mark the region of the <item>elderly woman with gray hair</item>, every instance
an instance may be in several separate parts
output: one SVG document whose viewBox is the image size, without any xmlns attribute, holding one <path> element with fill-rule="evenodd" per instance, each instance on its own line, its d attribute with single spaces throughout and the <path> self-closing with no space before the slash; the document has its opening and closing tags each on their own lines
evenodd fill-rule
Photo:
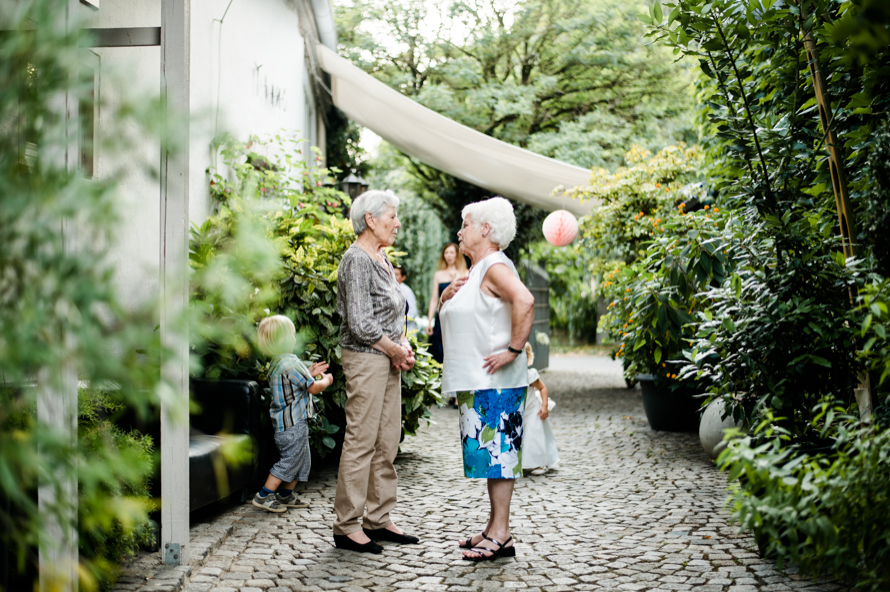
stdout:
<svg viewBox="0 0 890 592">
<path fill-rule="evenodd" d="M 350 216 L 357 238 L 343 256 L 338 269 L 338 310 L 341 317 L 341 358 L 346 381 L 347 401 L 345 407 L 347 425 L 340 462 L 334 509 L 337 516 L 333 526 L 335 545 L 339 548 L 361 552 L 380 553 L 383 549 L 376 541 L 416 544 L 419 539 L 403 534 L 389 516 L 396 504 L 397 476 L 393 463 L 397 453 L 401 432 L 401 371 L 413 368 L 414 356 L 404 332 L 406 302 L 384 248 L 392 245 L 400 226 L 396 210 L 400 200 L 391 192 L 367 191 L 354 200 Z"/>
<path fill-rule="evenodd" d="M 443 328 L 444 364 L 442 392 L 456 393 L 460 411 L 460 426 L 465 476 L 469 478 L 486 478 L 490 506 L 489 521 L 481 533 L 459 542 L 465 560 L 478 561 L 515 556 L 509 522 L 514 480 L 522 474 L 521 453 L 523 426 L 523 412 L 528 376 L 524 346 L 530 334 L 534 316 L 534 298 L 521 281 L 513 264 L 502 252 L 516 235 L 516 223 L 512 205 L 504 198 L 496 197 L 466 206 L 462 211 L 463 225 L 458 233 L 460 252 L 469 257 L 472 264 L 468 275 L 451 283 L 441 296 L 439 313 Z"/>
</svg>

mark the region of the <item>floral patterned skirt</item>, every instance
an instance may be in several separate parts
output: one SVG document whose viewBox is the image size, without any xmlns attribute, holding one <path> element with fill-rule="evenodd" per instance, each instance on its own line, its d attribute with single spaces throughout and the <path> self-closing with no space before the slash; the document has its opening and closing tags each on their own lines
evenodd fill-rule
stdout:
<svg viewBox="0 0 890 592">
<path fill-rule="evenodd" d="M 523 427 L 523 415 L 526 387 L 507 389 L 489 389 L 458 393 L 457 400 L 459 407 L 461 437 L 465 477 L 472 478 L 514 479 L 522 474 L 521 454 Z"/>
</svg>

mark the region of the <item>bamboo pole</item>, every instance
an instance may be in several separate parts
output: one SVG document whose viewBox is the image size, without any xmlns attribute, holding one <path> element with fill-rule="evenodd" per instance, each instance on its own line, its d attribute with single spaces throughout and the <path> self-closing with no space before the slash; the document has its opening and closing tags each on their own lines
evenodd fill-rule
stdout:
<svg viewBox="0 0 890 592">
<path fill-rule="evenodd" d="M 827 83 L 821 68 L 816 40 L 811 31 L 805 30 L 803 24 L 807 18 L 806 10 L 800 0 L 792 0 L 799 8 L 799 24 L 814 89 L 826 146 L 829 152 L 829 166 L 842 240 L 842 248 L 846 259 L 856 256 L 855 239 L 855 218 L 849 195 L 845 172 L 843 150 L 833 126 L 833 114 L 827 88 Z M 860 378 L 860 385 L 853 391 L 860 409 L 860 418 L 864 421 L 870 421 L 873 408 L 869 376 L 866 372 Z M 857 292 L 854 286 L 850 295 L 852 304 L 855 305 Z"/>
</svg>

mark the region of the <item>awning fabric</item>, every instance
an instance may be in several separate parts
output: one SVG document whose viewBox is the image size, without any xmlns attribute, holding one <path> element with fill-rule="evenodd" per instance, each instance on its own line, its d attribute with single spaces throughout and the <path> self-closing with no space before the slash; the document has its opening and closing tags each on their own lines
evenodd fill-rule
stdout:
<svg viewBox="0 0 890 592">
<path fill-rule="evenodd" d="M 577 215 L 585 215 L 597 203 L 592 201 L 583 204 L 568 198 L 550 198 L 551 191 L 559 184 L 569 188 L 589 183 L 589 170 L 536 154 L 485 135 L 428 109 L 379 81 L 323 45 L 317 45 L 317 53 L 321 67 L 332 76 L 333 103 L 351 119 L 370 129 L 404 152 L 430 166 L 500 195 L 550 211 L 564 208 Z"/>
</svg>

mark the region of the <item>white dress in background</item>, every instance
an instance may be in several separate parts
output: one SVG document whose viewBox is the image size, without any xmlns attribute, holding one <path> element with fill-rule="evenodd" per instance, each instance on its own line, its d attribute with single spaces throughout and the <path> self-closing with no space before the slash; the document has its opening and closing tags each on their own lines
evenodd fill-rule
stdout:
<svg viewBox="0 0 890 592">
<path fill-rule="evenodd" d="M 533 469 L 539 467 L 551 467 L 560 461 L 555 438 L 548 419 L 542 421 L 538 414 L 542 404 L 542 399 L 538 389 L 530 385 L 539 379 L 539 372 L 533 368 L 528 368 L 528 375 L 529 384 L 524 412 L 524 421 L 522 441 L 522 465 L 524 469 Z M 552 410 L 555 406 L 553 399 L 548 397 L 548 410 Z"/>
</svg>

